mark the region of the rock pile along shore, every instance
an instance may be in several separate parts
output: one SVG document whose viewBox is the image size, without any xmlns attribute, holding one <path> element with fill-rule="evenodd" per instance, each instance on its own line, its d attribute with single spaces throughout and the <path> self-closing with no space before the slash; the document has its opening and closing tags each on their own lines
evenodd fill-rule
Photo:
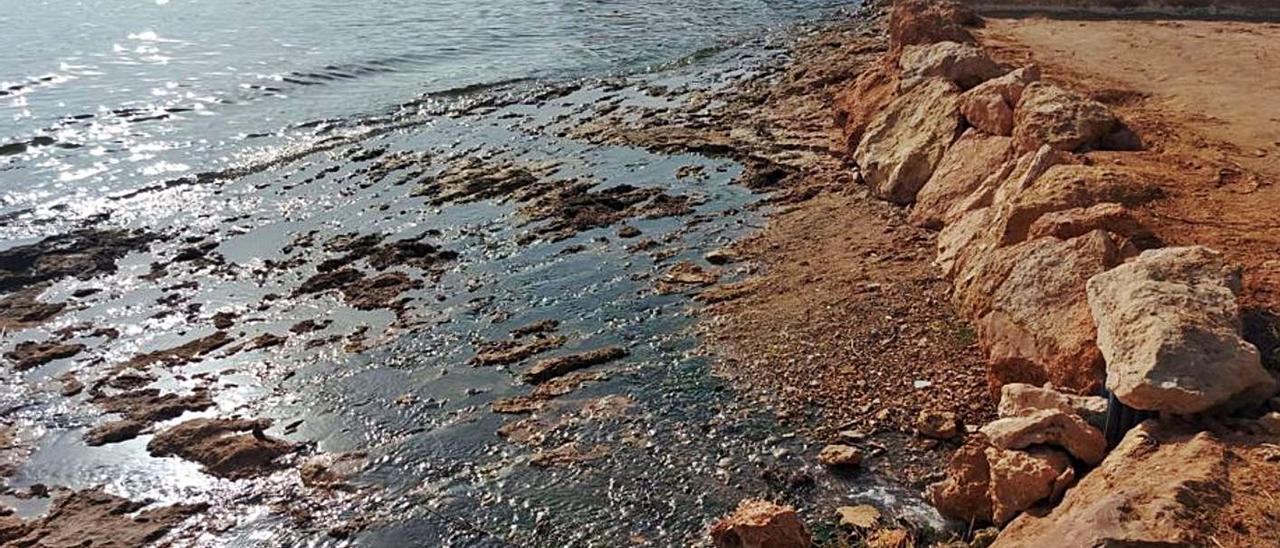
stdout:
<svg viewBox="0 0 1280 548">
<path fill-rule="evenodd" d="M 910 209 L 910 223 L 937 231 L 937 265 L 953 287 L 953 306 L 976 327 L 977 343 L 988 358 L 987 381 L 999 400 L 998 419 L 966 435 L 940 480 L 928 487 L 926 497 L 942 514 L 970 524 L 1004 527 L 994 546 L 1235 545 L 1273 542 L 1280 519 L 1264 483 L 1280 471 L 1277 382 L 1258 347 L 1246 339 L 1240 310 L 1241 270 L 1215 249 L 1198 245 L 1166 247 L 1138 212 L 1166 195 L 1160 181 L 1119 161 L 1100 161 L 1143 150 L 1149 144 L 1107 105 L 1090 97 L 1090 90 L 1069 89 L 1036 65 L 1013 66 L 996 61 L 977 36 L 984 21 L 966 5 L 950 1 L 899 0 L 888 9 L 889 49 L 835 98 L 835 115 L 847 153 L 872 196 Z M 1124 421 L 1136 413 L 1154 418 L 1135 426 Z M 723 531 L 741 517 L 731 517 L 717 526 Z M 1123 435 L 1108 446 L 1105 431 Z"/>
</svg>

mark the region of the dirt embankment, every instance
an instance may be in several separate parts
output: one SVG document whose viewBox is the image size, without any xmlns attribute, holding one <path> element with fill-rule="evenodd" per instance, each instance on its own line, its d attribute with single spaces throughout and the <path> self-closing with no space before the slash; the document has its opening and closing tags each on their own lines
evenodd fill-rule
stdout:
<svg viewBox="0 0 1280 548">
<path fill-rule="evenodd" d="M 1270 213 L 1280 206 L 1274 157 L 1280 153 L 1280 120 L 1264 112 L 1277 91 L 1274 24 L 1212 21 L 982 20 L 962 3 L 910 0 L 896 2 L 887 16 L 883 55 L 863 60 L 854 77 L 827 87 L 838 132 L 831 147 L 853 165 L 866 192 L 895 206 L 872 204 L 848 189 L 821 195 L 780 212 L 760 236 L 740 246 L 765 272 L 735 288 L 735 299 L 711 308 L 710 337 L 735 374 L 779 392 L 772 400 L 806 403 L 848 420 L 840 428 L 924 434 L 930 421 L 902 422 L 916 410 L 942 407 L 959 411 L 971 429 L 929 497 L 944 514 L 975 524 L 1011 525 L 1000 546 L 1046 545 L 1088 528 L 1100 543 L 1269 543 L 1279 517 L 1266 509 L 1275 489 L 1240 489 L 1274 473 L 1280 422 L 1275 394 L 1279 230 Z M 1176 424 L 1151 421 L 1125 435 L 1130 426 L 1155 413 L 1187 417 Z M 998 419 L 980 428 L 983 407 L 999 400 Z M 962 325 L 974 327 L 912 334 L 911 326 Z M 896 320 L 907 337 L 884 336 L 882 319 Z M 893 447 L 908 463 L 923 439 Z M 875 312 L 886 297 L 898 306 L 884 316 Z M 1105 386 L 1116 396 L 1111 402 L 1094 396 Z M 949 343 L 963 352 L 928 353 Z M 1184 517 L 1174 524 L 1157 517 L 1163 512 Z M 968 332 L 973 345 L 955 345 Z M 1190 459 L 1184 470 L 1167 463 Z M 872 416 L 847 412 L 871 407 Z"/>
</svg>

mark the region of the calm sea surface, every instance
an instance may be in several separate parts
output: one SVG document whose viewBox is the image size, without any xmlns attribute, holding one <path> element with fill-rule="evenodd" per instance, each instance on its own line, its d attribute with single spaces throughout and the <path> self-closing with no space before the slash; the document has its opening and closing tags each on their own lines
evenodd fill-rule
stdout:
<svg viewBox="0 0 1280 548">
<path fill-rule="evenodd" d="M 61 220 L 104 212 L 97 198 L 197 172 L 213 170 L 250 152 L 268 149 L 326 122 L 390 113 L 428 94 L 446 98 L 516 80 L 573 78 L 641 71 L 680 61 L 700 51 L 847 3 L 833 0 L 469 0 L 379 0 L 365 3 L 342 0 L 0 0 L 0 215 L 37 211 Z"/>
</svg>

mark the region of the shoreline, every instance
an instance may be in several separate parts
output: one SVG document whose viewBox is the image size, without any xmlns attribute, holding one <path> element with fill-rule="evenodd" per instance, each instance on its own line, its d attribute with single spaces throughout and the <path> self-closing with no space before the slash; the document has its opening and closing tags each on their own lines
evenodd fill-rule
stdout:
<svg viewBox="0 0 1280 548">
<path fill-rule="evenodd" d="M 279 236 L 283 253 L 244 273 L 222 234 L 89 233 L 29 247 L 37 265 L 5 279 L 5 330 L 38 329 L 108 298 L 89 278 L 153 282 L 165 289 L 157 305 L 189 323 L 174 344 L 114 347 L 133 335 L 102 325 L 61 329 L 6 356 L 20 371 L 75 370 L 40 382 L 117 420 L 74 419 L 89 445 L 147 444 L 143 452 L 255 487 L 225 500 L 148 507 L 95 489 L 5 488 L 14 500 L 56 499 L 65 516 L 120 528 L 130 541 L 193 543 L 245 532 L 234 514 L 266 496 L 270 514 L 311 538 L 395 542 L 381 521 L 418 503 L 450 538 L 497 540 L 502 507 L 468 507 L 446 493 L 455 477 L 444 472 L 400 491 L 360 479 L 380 463 L 421 454 L 379 454 L 324 431 L 349 428 L 262 406 L 317 379 L 338 379 L 313 392 L 341 394 L 324 405 L 387 410 L 395 427 L 381 442 L 399 444 L 436 425 L 485 438 L 493 461 L 467 461 L 481 483 L 512 475 L 524 482 L 630 471 L 659 457 L 666 469 L 718 478 L 698 485 L 719 498 L 680 520 L 713 525 L 714 541 L 750 530 L 737 514 L 761 511 L 790 538 L 802 531 L 826 545 L 1032 545 L 1078 533 L 1112 486 L 1133 500 L 1166 500 L 1188 524 L 1151 526 L 1145 513 L 1116 526 L 1123 538 L 1246 541 L 1278 520 L 1259 503 L 1280 459 L 1267 447 L 1280 436 L 1279 402 L 1251 402 L 1236 411 L 1139 425 L 1104 460 L 1098 454 L 1107 402 L 1094 396 L 1105 381 L 1087 279 L 1139 261 L 1142 250 L 1207 244 L 1244 269 L 1239 299 L 1244 337 L 1272 370 L 1280 359 L 1280 264 L 1266 254 L 1280 247 L 1280 230 L 1267 223 L 1267 204 L 1279 203 L 1269 123 L 1232 108 L 1249 94 L 1188 112 L 1204 82 L 1144 86 L 1173 56 L 1093 71 L 1107 50 L 1087 47 L 1139 28 L 1150 41 L 1185 32 L 1226 37 L 1280 31 L 1276 25 L 1223 22 L 1090 22 L 989 18 L 982 24 L 958 5 L 902 2 L 892 24 L 887 4 L 871 6 L 859 17 L 798 28 L 782 66 L 647 81 L 564 87 L 534 99 L 473 105 L 451 116 L 482 127 L 518 128 L 514 135 L 556 135 L 584 156 L 608 147 L 636 149 L 680 164 L 624 156 L 616 173 L 650 161 L 673 173 L 674 186 L 595 188 L 591 170 L 499 149 L 435 146 L 412 151 L 340 142 L 331 165 L 301 157 L 296 179 L 256 187 L 290 189 L 350 177 L 349 195 L 406 193 L 425 208 L 470 207 L 475 217 L 509 205 L 516 227 L 426 231 L 407 239 L 378 223 L 371 234 L 313 231 Z M 728 393 L 724 400 L 653 388 L 652 375 L 689 375 L 690 369 L 651 363 L 670 338 L 639 339 L 623 333 L 665 329 L 618 319 L 584 327 L 510 299 L 466 297 L 485 284 L 461 273 L 478 261 L 529 251 L 537 257 L 530 270 L 596 256 L 628 266 L 601 279 L 627 279 L 637 307 L 656 298 L 658 315 L 685 316 L 687 299 L 701 303 L 690 328 L 713 372 L 696 390 Z M 964 89 L 912 96 L 940 75 L 907 85 L 905 50 L 971 34 L 977 49 L 1002 71 L 959 86 L 971 90 L 1018 67 L 1038 66 L 1037 80 L 1099 105 L 1120 121 L 1071 151 L 1010 150 L 1018 135 L 985 134 L 961 107 L 937 108 Z M 932 146 L 931 176 L 902 181 L 904 170 L 876 166 L 911 159 L 898 150 L 923 145 L 878 119 L 893 110 L 922 127 L 958 119 Z M 201 311 L 201 288 L 178 283 L 182 277 L 214 274 L 258 280 L 261 302 Z M 1085 189 L 1075 194 L 1047 192 L 1023 203 L 1006 185 L 1038 151 L 1046 159 L 1026 188 L 1062 170 Z M 381 314 L 381 324 L 268 316 L 278 310 L 307 310 L 325 295 L 364 314 Z M 640 504 L 638 523 L 612 523 L 605 533 L 639 546 L 667 543 L 665 524 Z M 414 372 L 396 353 L 421 352 L 455 361 L 427 380 L 364 366 L 368 355 Z M 65 523 L 0 512 L 0 538 L 70 534 Z M 347 373 L 274 362 L 283 352 L 333 349 Z M 0 427 L 0 463 L 8 476 L 27 458 L 23 432 Z M 718 407 L 705 422 L 651 409 L 675 403 Z M 217 404 L 242 383 L 272 392 L 232 409 Z M 797 508 L 750 506 L 719 521 L 724 500 L 764 498 Z M 1229 499 L 1210 509 L 1177 507 L 1179 497 L 1223 494 Z M 476 331 L 430 339 L 436 326 L 474 320 Z M 981 60 L 968 59 L 941 79 L 966 80 Z M 460 394 L 414 393 L 461 377 Z M 1069 441 L 1045 437 L 1045 421 L 1080 434 Z M 991 173 L 1004 173 L 986 200 L 971 201 Z M 396 199 L 362 208 L 393 218 Z M 1239 127 L 1253 128 L 1249 143 L 1230 142 Z M 148 521 L 120 519 L 120 509 L 141 510 Z M 361 374 L 377 379 L 368 393 L 357 391 Z M 259 364 L 228 362 L 240 354 L 264 357 Z M 763 229 L 744 218 L 768 211 Z M 1213 510 L 1231 514 L 1233 522 L 1210 520 Z M 954 520 L 943 524 L 924 499 Z M 430 308 L 446 301 L 457 317 Z M 427 343 L 398 345 L 418 334 Z M 540 520 L 520 535 L 539 534 Z"/>
<path fill-rule="evenodd" d="M 1265 511 L 1267 493 L 1238 490 L 1278 471 L 1267 451 L 1280 433 L 1273 430 L 1276 353 L 1277 262 L 1269 257 L 1280 242 L 1280 229 L 1259 213 L 1277 203 L 1273 157 L 1280 152 L 1280 120 L 1249 116 L 1276 81 L 1239 67 L 1276 61 L 1261 53 L 1273 23 L 1020 18 L 978 17 L 962 4 L 905 1 L 882 16 L 889 41 L 880 58 L 864 60 L 855 82 L 836 86 L 832 119 L 845 131 L 832 139 L 846 161 L 861 165 L 860 184 L 787 206 L 764 231 L 740 244 L 765 272 L 735 287 L 733 300 L 711 306 L 703 323 L 713 350 L 728 356 L 727 375 L 805 407 L 822 409 L 818 417 L 843 416 L 869 399 L 882 408 L 824 431 L 829 443 L 851 443 L 834 431 L 878 432 L 898 445 L 870 442 L 861 434 L 852 443 L 905 469 L 943 513 L 971 524 L 964 541 L 1031 547 L 1070 537 L 1082 543 L 1162 540 L 1233 545 L 1266 539 L 1277 518 Z M 1130 432 L 1107 460 L 1081 444 L 1102 444 L 1107 401 L 1095 397 L 1104 383 L 1116 390 L 1124 345 L 1142 345 L 1141 335 L 1111 324 L 1101 273 L 1113 270 L 1131 276 L 1159 257 L 1195 252 L 1197 244 L 1213 249 L 1184 283 L 1207 284 L 1213 268 L 1241 268 L 1244 278 L 1234 298 L 1186 304 L 1188 317 L 1197 319 L 1198 307 L 1221 307 L 1236 325 L 1200 326 L 1190 319 L 1187 329 L 1215 330 L 1253 360 L 1246 370 L 1186 380 L 1190 390 L 1214 391 L 1217 383 L 1260 383 L 1235 395 L 1227 412 L 1174 411 L 1185 418 L 1148 422 Z M 902 373 L 896 355 L 914 345 L 891 343 L 869 360 L 858 351 L 877 342 L 841 324 L 869 324 L 886 280 L 866 281 L 843 272 L 886 248 L 876 229 L 898 236 L 897 259 L 943 281 L 944 289 L 916 291 L 972 327 L 974 361 L 918 360 Z M 890 538 L 937 543 L 929 532 L 883 524 L 850 531 L 871 546 Z M 750 512 L 775 512 L 780 529 L 796 530 L 780 510 L 743 507 L 717 527 L 751 536 Z M 895 382 L 866 387 L 856 372 L 887 360 Z M 1065 101 L 1036 112 L 1005 90 L 1022 93 L 1028 82 L 1042 82 L 1036 100 Z M 1171 501 L 1181 496 L 1210 496 L 1202 491 L 1235 495 L 1212 510 Z M 965 426 L 942 441 L 928 434 L 940 412 Z M 857 379 L 825 396 L 826 370 Z M 1151 515 L 1156 506 L 1194 520 L 1173 525 Z M 1144 401 L 1125 391 L 1120 397 L 1159 409 L 1172 394 Z M 1183 78 L 1189 59 L 1204 59 L 1199 77 Z M 945 466 L 921 447 L 939 446 L 951 460 Z M 1162 469 L 1169 458 L 1186 460 L 1187 470 Z M 1133 516 L 1107 514 L 1116 504 L 1133 506 Z M 1242 464 L 1229 474 L 1218 468 L 1225 459 Z M 1160 456 L 1145 458 L 1136 446 L 1146 443 Z M 1009 526 L 999 537 L 981 525 Z M 906 324 L 931 317 L 913 310 Z M 864 301 L 852 314 L 846 300 Z M 1141 253 L 1148 249 L 1169 249 L 1164 255 Z M 937 377 L 960 382 L 938 387 Z M 1231 523 L 1208 515 L 1230 513 Z"/>
</svg>

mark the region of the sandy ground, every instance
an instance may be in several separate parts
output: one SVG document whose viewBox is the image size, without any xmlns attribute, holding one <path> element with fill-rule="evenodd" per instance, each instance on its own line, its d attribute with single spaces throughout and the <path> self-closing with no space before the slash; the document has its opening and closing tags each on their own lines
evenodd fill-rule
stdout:
<svg viewBox="0 0 1280 548">
<path fill-rule="evenodd" d="M 1094 161 L 1122 163 L 1147 174 L 1168 193 L 1166 198 L 1151 205 L 1144 220 L 1171 245 L 1202 244 L 1218 248 L 1245 267 L 1245 307 L 1275 311 L 1280 305 L 1280 262 L 1276 254 L 1280 241 L 1280 131 L 1280 24 L 1219 21 L 1078 21 L 1034 18 L 989 20 L 981 40 L 1007 63 L 1040 63 L 1048 77 L 1077 90 L 1094 90 L 1092 96 L 1111 105 L 1142 137 L 1148 149 L 1140 153 L 1092 153 Z"/>
</svg>

